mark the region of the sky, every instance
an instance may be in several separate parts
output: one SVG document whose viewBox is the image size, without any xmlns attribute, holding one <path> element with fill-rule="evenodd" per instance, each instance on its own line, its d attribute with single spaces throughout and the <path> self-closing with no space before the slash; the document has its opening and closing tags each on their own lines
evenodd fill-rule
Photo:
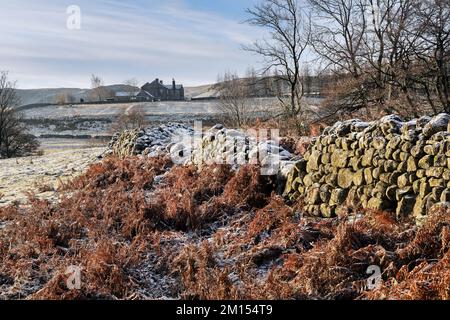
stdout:
<svg viewBox="0 0 450 320">
<path fill-rule="evenodd" d="M 245 9 L 252 6 L 257 0 L 135 0 L 127 1 L 105 0 L 24 0 L 18 1 L 0 0 L 0 70 L 8 70 L 11 80 L 16 80 L 19 89 L 68 87 L 73 88 L 86 88 L 90 86 L 90 74 L 100 75 L 106 84 L 123 83 L 126 79 L 136 78 L 141 85 L 156 78 L 171 82 L 172 78 L 188 87 L 216 82 L 217 75 L 228 70 L 242 74 L 251 66 L 258 68 L 260 58 L 242 50 L 241 47 L 264 35 L 264 31 L 244 24 L 246 17 Z M 76 11 L 67 11 L 73 4 L 80 9 L 80 20 Z"/>
</svg>

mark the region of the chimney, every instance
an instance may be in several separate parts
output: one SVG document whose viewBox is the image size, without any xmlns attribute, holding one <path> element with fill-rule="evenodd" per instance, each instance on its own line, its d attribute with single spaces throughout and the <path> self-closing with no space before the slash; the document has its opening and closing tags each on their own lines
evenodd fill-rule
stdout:
<svg viewBox="0 0 450 320">
<path fill-rule="evenodd" d="M 155 83 L 159 83 L 159 79 L 157 77 L 155 81 L 157 82 Z"/>
<path fill-rule="evenodd" d="M 160 80 L 160 84 L 163 85 L 163 80 Z"/>
<path fill-rule="evenodd" d="M 176 89 L 176 83 L 174 79 L 173 78 L 172 85 L 174 92 Z"/>
</svg>

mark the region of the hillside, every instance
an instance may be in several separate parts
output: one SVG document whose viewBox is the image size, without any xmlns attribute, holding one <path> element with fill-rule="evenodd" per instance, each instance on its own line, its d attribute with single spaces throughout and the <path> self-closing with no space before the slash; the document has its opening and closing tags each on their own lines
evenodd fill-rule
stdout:
<svg viewBox="0 0 450 320">
<path fill-rule="evenodd" d="M 207 84 L 209 85 L 205 85 L 193 87 L 186 87 L 185 90 L 185 97 L 189 99 L 196 98 L 205 98 L 216 97 L 218 96 L 218 92 L 214 89 L 216 85 L 217 84 Z"/>
<path fill-rule="evenodd" d="M 43 88 L 39 89 L 17 89 L 17 93 L 20 100 L 20 106 L 23 106 L 35 104 L 52 104 L 57 103 L 59 97 L 63 95 L 67 97 L 71 97 L 72 102 L 79 102 L 81 99 L 88 100 L 92 93 L 92 89 L 70 88 Z M 119 84 L 117 85 L 110 85 L 104 87 L 106 91 L 117 92 L 130 90 L 132 87 L 124 85 Z M 139 90 L 135 88 L 133 89 Z"/>
<path fill-rule="evenodd" d="M 23 106 L 37 104 L 52 104 L 57 103 L 58 99 L 61 95 L 72 97 L 73 102 L 77 102 L 81 99 L 88 100 L 92 93 L 92 89 L 74 88 L 41 88 L 39 89 L 17 89 L 17 93 L 20 100 L 20 106 Z M 214 90 L 214 84 L 199 86 L 191 87 L 185 87 L 185 95 L 187 99 L 196 98 L 205 98 L 217 96 L 217 91 Z M 119 84 L 115 85 L 105 86 L 105 89 L 112 92 L 129 91 L 131 87 Z M 134 89 L 138 90 L 140 89 L 136 88 Z"/>
</svg>

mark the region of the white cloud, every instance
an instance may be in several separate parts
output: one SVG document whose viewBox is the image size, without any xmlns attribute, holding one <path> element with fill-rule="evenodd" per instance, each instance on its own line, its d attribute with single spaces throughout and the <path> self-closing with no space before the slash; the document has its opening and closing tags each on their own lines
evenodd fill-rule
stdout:
<svg viewBox="0 0 450 320">
<path fill-rule="evenodd" d="M 137 77 L 143 82 L 157 76 L 169 80 L 173 76 L 189 85 L 192 85 L 214 81 L 217 74 L 229 68 L 244 71 L 247 66 L 254 64 L 255 58 L 240 50 L 240 44 L 248 42 L 255 37 L 255 30 L 245 25 L 216 13 L 196 11 L 188 8 L 183 1 L 161 1 L 157 0 L 145 1 L 146 5 L 141 7 L 138 2 L 99 1 L 94 4 L 86 0 L 77 1 L 82 11 L 82 21 L 81 30 L 67 30 L 66 25 L 66 7 L 72 3 L 65 1 L 54 1 L 46 0 L 13 2 L 5 0 L 0 0 L 0 42 L 2 46 L 0 53 L 0 69 L 7 69 L 11 71 L 11 76 L 19 79 L 19 87 L 68 86 L 84 87 L 88 85 L 89 73 L 100 73 L 108 83 L 116 83 L 131 77 Z"/>
</svg>

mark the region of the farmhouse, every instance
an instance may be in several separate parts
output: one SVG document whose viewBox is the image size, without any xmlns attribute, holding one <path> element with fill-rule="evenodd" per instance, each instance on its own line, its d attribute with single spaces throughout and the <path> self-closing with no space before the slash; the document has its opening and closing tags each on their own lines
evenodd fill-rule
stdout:
<svg viewBox="0 0 450 320">
<path fill-rule="evenodd" d="M 171 85 L 165 85 L 162 80 L 157 79 L 150 83 L 147 83 L 142 87 L 140 93 L 139 91 L 138 97 L 141 99 L 168 101 L 169 100 L 185 100 L 184 93 L 184 89 L 183 85 L 176 84 L 174 78 Z"/>
</svg>

